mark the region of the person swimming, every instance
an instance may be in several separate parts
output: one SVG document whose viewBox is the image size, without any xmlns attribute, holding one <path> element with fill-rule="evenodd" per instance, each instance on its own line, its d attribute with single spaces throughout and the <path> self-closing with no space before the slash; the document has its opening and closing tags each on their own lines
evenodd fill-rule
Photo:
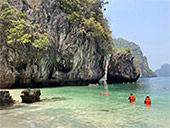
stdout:
<svg viewBox="0 0 170 128">
<path fill-rule="evenodd" d="M 149 105 L 151 104 L 151 100 L 149 96 L 146 96 L 146 98 L 144 102 L 144 104 Z"/>
<path fill-rule="evenodd" d="M 105 96 L 109 96 L 110 95 L 107 91 L 105 94 Z"/>
<path fill-rule="evenodd" d="M 131 96 L 127 99 L 131 102 L 135 102 L 135 98 L 136 99 L 134 95 L 131 93 Z"/>
<path fill-rule="evenodd" d="M 100 92 L 100 95 L 104 95 L 103 91 L 101 94 Z"/>
</svg>

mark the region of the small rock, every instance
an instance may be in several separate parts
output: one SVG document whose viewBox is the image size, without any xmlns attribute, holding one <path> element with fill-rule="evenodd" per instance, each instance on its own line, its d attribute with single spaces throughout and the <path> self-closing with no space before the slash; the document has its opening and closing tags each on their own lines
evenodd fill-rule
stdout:
<svg viewBox="0 0 170 128">
<path fill-rule="evenodd" d="M 2 107 L 9 106 L 13 105 L 15 102 L 10 95 L 9 91 L 0 91 L 0 109 Z"/>
<path fill-rule="evenodd" d="M 90 84 L 87 86 L 99 86 L 99 84 Z"/>
<path fill-rule="evenodd" d="M 32 90 L 28 89 L 23 91 L 22 91 L 20 96 L 22 99 L 22 103 L 31 103 L 40 101 L 40 97 L 41 93 L 40 90 Z"/>
</svg>

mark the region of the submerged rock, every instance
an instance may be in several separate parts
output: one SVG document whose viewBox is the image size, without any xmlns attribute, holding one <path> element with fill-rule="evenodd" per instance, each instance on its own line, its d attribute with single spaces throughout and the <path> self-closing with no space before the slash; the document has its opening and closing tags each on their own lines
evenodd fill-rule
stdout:
<svg viewBox="0 0 170 128">
<path fill-rule="evenodd" d="M 22 91 L 20 96 L 22 100 L 22 103 L 31 103 L 40 101 L 40 97 L 41 93 L 40 90 L 32 90 L 28 89 L 23 91 Z"/>
<path fill-rule="evenodd" d="M 131 82 L 135 81 L 139 78 L 140 74 L 139 70 L 138 72 L 135 66 L 134 65 L 133 58 L 134 60 L 134 58 L 131 53 L 121 53 L 113 52 L 113 53 L 110 60 L 109 65 L 109 67 L 107 77 L 107 81 L 108 83 L 123 82 Z"/>
<path fill-rule="evenodd" d="M 50 98 L 46 98 L 41 100 L 43 102 L 45 102 L 52 101 L 50 102 L 59 101 L 67 100 L 67 98 L 63 97 L 54 97 Z"/>
<path fill-rule="evenodd" d="M 0 91 L 0 109 L 3 107 L 5 107 L 13 105 L 15 102 L 10 95 L 9 91 Z"/>
</svg>

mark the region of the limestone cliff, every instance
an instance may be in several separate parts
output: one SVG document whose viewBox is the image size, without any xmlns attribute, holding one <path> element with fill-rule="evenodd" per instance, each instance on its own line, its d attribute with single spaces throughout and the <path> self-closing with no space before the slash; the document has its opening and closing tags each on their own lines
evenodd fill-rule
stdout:
<svg viewBox="0 0 170 128">
<path fill-rule="evenodd" d="M 33 24 L 38 26 L 44 29 L 53 37 L 53 41 L 50 46 L 46 46 L 44 49 L 39 49 L 35 47 L 29 43 L 18 43 L 8 44 L 6 39 L 4 39 L 1 35 L 0 40 L 0 88 L 6 88 L 31 87 L 58 86 L 63 85 L 82 85 L 90 83 L 96 83 L 104 74 L 105 61 L 101 45 L 103 41 L 98 40 L 97 37 L 88 36 L 93 32 L 86 31 L 82 31 L 82 24 L 77 22 L 70 24 L 67 18 L 67 14 L 62 11 L 56 4 L 57 0 L 7 0 L 11 7 L 15 8 L 16 12 L 20 10 L 28 16 L 27 24 Z M 1 9 L 5 7 L 0 5 Z M 108 50 L 110 47 L 108 44 Z"/>
<path fill-rule="evenodd" d="M 15 88 L 38 87 L 47 87 L 69 85 L 86 85 L 96 83 L 104 76 L 106 61 L 106 56 L 112 52 L 113 42 L 107 21 L 103 15 L 102 8 L 105 2 L 101 0 L 97 0 L 93 1 L 89 0 L 45 0 L 0 0 L 0 88 Z M 110 63 L 109 74 L 109 79 L 116 78 L 114 81 L 110 80 L 109 83 L 120 81 L 134 81 L 138 78 L 138 74 L 137 74 L 133 64 L 132 56 L 128 54 L 122 54 L 120 55 L 113 53 Z"/>
<path fill-rule="evenodd" d="M 135 58 L 130 52 L 124 53 L 122 51 L 122 53 L 115 51 L 111 56 L 109 64 L 107 79 L 107 83 L 125 82 L 131 82 L 136 81 L 139 77 L 140 76 L 140 72 L 138 71 L 137 70 L 135 66 L 134 65 L 134 58 Z"/>
<path fill-rule="evenodd" d="M 115 43 L 117 49 L 129 48 L 132 50 L 135 57 L 134 61 L 135 65 L 139 68 L 141 73 L 141 77 L 154 77 L 157 75 L 149 68 L 146 56 L 143 56 L 143 54 L 141 48 L 136 44 L 132 42 L 130 42 L 121 38 L 117 38 L 119 39 L 114 39 L 114 43 Z"/>
</svg>

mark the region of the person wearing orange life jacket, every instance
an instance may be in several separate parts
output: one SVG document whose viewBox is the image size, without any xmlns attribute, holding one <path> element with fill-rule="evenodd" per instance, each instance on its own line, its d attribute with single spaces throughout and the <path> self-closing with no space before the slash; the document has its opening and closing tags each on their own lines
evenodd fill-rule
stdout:
<svg viewBox="0 0 170 128">
<path fill-rule="evenodd" d="M 105 96 L 109 96 L 110 95 L 107 91 L 105 94 Z"/>
<path fill-rule="evenodd" d="M 127 99 L 131 102 L 135 102 L 135 98 L 136 99 L 134 95 L 131 93 L 131 96 Z"/>
<path fill-rule="evenodd" d="M 150 105 L 151 104 L 151 100 L 148 95 L 147 97 L 146 95 L 146 98 L 144 102 L 146 105 Z"/>
</svg>

